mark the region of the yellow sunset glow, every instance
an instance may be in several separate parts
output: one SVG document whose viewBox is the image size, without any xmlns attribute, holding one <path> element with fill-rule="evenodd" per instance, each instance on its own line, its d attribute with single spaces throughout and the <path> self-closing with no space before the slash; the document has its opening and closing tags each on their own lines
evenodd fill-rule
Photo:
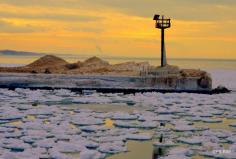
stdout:
<svg viewBox="0 0 236 159">
<path fill-rule="evenodd" d="M 19 2 L 15 1 L 4 0 L 0 2 L 1 11 L 0 14 L 0 49 L 7 49 L 38 52 L 72 54 L 84 54 L 102 56 L 147 57 L 160 57 L 160 30 L 155 29 L 152 17 L 155 13 L 159 13 L 160 8 L 156 7 L 156 11 L 148 16 L 135 14 L 135 7 L 133 12 L 128 10 L 133 7 L 126 4 L 122 7 L 123 3 L 119 3 L 120 9 L 111 4 L 108 4 L 103 0 L 104 5 L 92 1 L 59 0 L 58 3 L 52 0 L 33 3 L 33 0 Z M 177 58 L 211 58 L 236 59 L 236 30 L 236 23 L 235 19 L 225 17 L 217 20 L 208 15 L 207 19 L 200 19 L 188 17 L 181 19 L 181 15 L 175 18 L 178 15 L 168 13 L 168 9 L 163 13 L 172 18 L 172 27 L 166 31 L 166 45 L 168 57 Z M 235 9 L 236 4 L 230 5 L 214 4 L 208 3 L 217 10 L 227 10 L 236 17 Z M 147 2 L 138 0 L 137 3 L 142 3 Z M 178 13 L 178 8 L 176 7 L 176 13 Z M 198 7 L 206 8 L 203 5 Z M 154 4 L 154 0 L 149 2 Z M 144 6 L 143 10 L 148 9 Z"/>
</svg>

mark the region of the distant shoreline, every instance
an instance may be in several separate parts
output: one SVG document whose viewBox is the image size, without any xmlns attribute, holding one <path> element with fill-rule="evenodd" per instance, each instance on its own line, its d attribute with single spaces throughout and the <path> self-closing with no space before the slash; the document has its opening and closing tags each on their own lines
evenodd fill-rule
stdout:
<svg viewBox="0 0 236 159">
<path fill-rule="evenodd" d="M 205 60 L 195 59 L 175 59 L 171 58 L 167 60 L 169 64 L 180 66 L 181 68 L 185 68 L 214 69 L 223 69 L 236 70 L 236 60 L 225 60 L 221 59 L 217 60 L 213 59 L 208 60 L 204 59 Z M 34 61 L 41 56 L 4 56 L 0 55 L 0 67 L 24 66 Z M 110 58 L 102 58 L 107 61 L 108 61 L 112 64 L 116 64 L 130 61 L 141 62 L 147 61 L 148 62 L 153 65 L 158 65 L 160 60 L 161 59 L 156 58 L 150 59 L 152 58 L 145 58 L 147 59 L 141 58 L 112 58 L 108 57 Z M 79 60 L 83 60 L 87 58 L 85 57 L 64 57 L 62 58 L 71 63 L 75 62 Z"/>
<path fill-rule="evenodd" d="M 67 57 L 70 58 L 87 58 L 93 56 L 99 56 L 104 59 L 108 60 L 109 59 L 128 60 L 160 60 L 160 57 L 143 57 L 127 56 L 129 57 L 121 56 L 112 56 L 96 54 L 75 54 L 55 53 L 50 53 L 32 52 L 24 51 L 6 50 L 0 50 L 0 56 L 5 56 L 12 57 L 16 56 L 23 57 L 21 56 L 28 57 L 39 57 L 47 55 L 53 55 L 65 58 Z M 190 58 L 182 57 L 184 58 L 175 57 L 169 58 L 169 60 L 192 60 L 217 61 L 236 61 L 236 59 L 231 59 L 213 58 Z M 1 60 L 0 62 L 1 64 Z"/>
</svg>

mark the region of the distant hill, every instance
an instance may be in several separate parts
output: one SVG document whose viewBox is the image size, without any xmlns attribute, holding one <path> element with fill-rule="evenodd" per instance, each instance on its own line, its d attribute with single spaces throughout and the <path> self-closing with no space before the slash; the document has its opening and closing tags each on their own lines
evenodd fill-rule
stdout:
<svg viewBox="0 0 236 159">
<path fill-rule="evenodd" d="M 42 57 L 28 65 L 27 66 L 27 67 L 36 68 L 55 68 L 57 66 L 64 66 L 68 64 L 68 62 L 67 62 L 63 59 L 60 58 L 56 56 L 50 55 L 46 55 Z"/>
<path fill-rule="evenodd" d="M 77 63 L 69 63 L 63 59 L 54 55 L 45 55 L 31 63 L 25 66 L 15 67 L 0 67 L 0 73 L 2 72 L 27 73 L 44 73 L 65 74 L 73 74 L 94 75 L 138 75 L 140 71 L 141 70 L 145 67 L 153 67 L 146 63 L 141 63 L 129 62 L 121 64 L 113 65 L 106 61 L 94 56 L 94 57 L 89 58 L 82 62 L 80 61 L 75 62 Z"/>
<path fill-rule="evenodd" d="M 12 55 L 17 56 L 37 56 L 46 55 L 43 53 L 29 52 L 22 51 L 8 50 L 0 50 L 0 55 L 3 55 L 14 56 Z"/>
</svg>

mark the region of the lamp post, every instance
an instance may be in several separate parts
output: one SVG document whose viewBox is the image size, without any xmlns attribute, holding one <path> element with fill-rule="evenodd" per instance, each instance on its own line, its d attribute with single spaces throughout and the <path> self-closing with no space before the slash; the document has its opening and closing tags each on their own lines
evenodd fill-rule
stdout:
<svg viewBox="0 0 236 159">
<path fill-rule="evenodd" d="M 167 65 L 166 53 L 165 46 L 165 41 L 164 30 L 171 27 L 171 19 L 167 19 L 162 15 L 160 19 L 160 15 L 154 15 L 153 21 L 154 19 L 156 22 L 156 23 L 155 27 L 159 29 L 161 29 L 161 67 L 163 67 Z"/>
</svg>

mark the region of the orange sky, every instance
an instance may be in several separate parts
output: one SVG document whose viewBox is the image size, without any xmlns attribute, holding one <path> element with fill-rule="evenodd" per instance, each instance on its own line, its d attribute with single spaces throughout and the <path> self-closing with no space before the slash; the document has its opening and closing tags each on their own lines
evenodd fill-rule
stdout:
<svg viewBox="0 0 236 159">
<path fill-rule="evenodd" d="M 160 30 L 155 29 L 152 18 L 155 13 L 164 14 L 172 18 L 172 28 L 166 30 L 166 40 L 167 56 L 173 58 L 207 58 L 236 59 L 236 2 L 233 0 L 201 0 L 197 1 L 189 0 L 179 0 L 178 3 L 174 0 L 165 1 L 163 0 L 115 0 L 113 1 L 103 0 L 21 0 L 2 0 L 0 3 L 0 49 L 9 49 L 23 51 L 45 52 L 56 53 L 107 56 L 151 57 L 160 57 Z"/>
</svg>

